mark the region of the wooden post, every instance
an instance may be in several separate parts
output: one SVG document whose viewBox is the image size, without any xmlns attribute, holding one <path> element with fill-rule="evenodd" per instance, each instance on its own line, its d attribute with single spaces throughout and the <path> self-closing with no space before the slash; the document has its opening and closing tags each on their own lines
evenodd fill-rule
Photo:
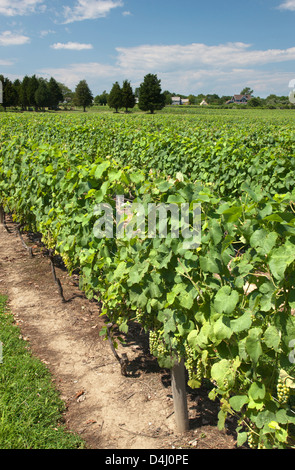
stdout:
<svg viewBox="0 0 295 470">
<path fill-rule="evenodd" d="M 189 430 L 188 410 L 187 405 L 187 398 L 186 387 L 185 372 L 184 361 L 182 358 L 179 363 L 178 361 L 172 369 L 171 373 L 172 379 L 172 390 L 174 405 L 175 416 L 177 431 L 180 433 L 184 433 Z"/>
</svg>

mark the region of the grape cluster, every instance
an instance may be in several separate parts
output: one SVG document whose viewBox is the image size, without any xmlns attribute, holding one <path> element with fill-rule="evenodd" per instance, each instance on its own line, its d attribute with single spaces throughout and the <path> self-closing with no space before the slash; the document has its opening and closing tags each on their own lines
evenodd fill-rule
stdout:
<svg viewBox="0 0 295 470">
<path fill-rule="evenodd" d="M 286 385 L 286 381 L 279 377 L 277 385 L 277 396 L 278 400 L 281 404 L 285 404 L 288 402 L 290 394 L 290 390 L 288 386 Z"/>
<path fill-rule="evenodd" d="M 143 328 L 151 330 L 153 323 L 153 316 L 147 313 L 147 312 L 140 309 L 139 308 L 136 312 L 136 320 Z"/>
<path fill-rule="evenodd" d="M 193 348 L 192 348 L 187 344 L 185 344 L 185 349 L 186 357 L 185 366 L 188 372 L 189 381 L 190 380 L 194 379 L 200 381 L 202 380 L 203 374 L 202 362 L 201 358 L 195 359 L 195 352 Z"/>
<path fill-rule="evenodd" d="M 256 433 L 252 430 L 248 432 L 248 444 L 251 449 L 256 449 L 258 445 L 258 437 Z"/>
<path fill-rule="evenodd" d="M 156 355 L 157 357 L 161 357 L 165 356 L 165 355 L 167 352 L 167 350 L 162 341 L 158 341 Z"/>
<path fill-rule="evenodd" d="M 150 329 L 149 336 L 149 343 L 150 353 L 153 355 L 158 358 L 163 357 L 168 353 L 167 347 L 166 347 L 164 343 L 159 337 L 155 331 L 151 330 Z"/>
<path fill-rule="evenodd" d="M 140 309 L 136 311 L 136 319 L 138 323 L 142 324 L 144 316 L 143 313 L 141 309 Z"/>
<path fill-rule="evenodd" d="M 149 333 L 149 345 L 150 353 L 153 355 L 155 355 L 157 351 L 158 346 L 158 342 L 157 333 L 154 331 L 150 330 Z"/>
</svg>

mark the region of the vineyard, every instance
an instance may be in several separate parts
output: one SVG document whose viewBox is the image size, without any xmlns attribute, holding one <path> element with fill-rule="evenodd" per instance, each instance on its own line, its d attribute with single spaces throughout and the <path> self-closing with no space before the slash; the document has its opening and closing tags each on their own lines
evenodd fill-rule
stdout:
<svg viewBox="0 0 295 470">
<path fill-rule="evenodd" d="M 162 367 L 171 369 L 184 363 L 187 373 L 189 387 L 198 388 L 207 381 L 210 399 L 220 399 L 219 429 L 223 428 L 228 415 L 238 419 L 237 444 L 258 448 L 287 448 L 295 446 L 295 189 L 295 117 L 292 112 L 240 111 L 175 115 L 162 113 L 157 115 L 67 114 L 3 114 L 0 118 L 0 209 L 12 215 L 20 230 L 42 233 L 42 241 L 52 254 L 59 255 L 70 273 L 79 272 L 80 286 L 89 299 L 97 299 L 110 323 L 126 334 L 130 322 L 138 322 L 149 334 L 151 351 Z M 173 214 L 166 213 L 167 235 L 161 237 L 162 221 L 157 219 L 157 236 L 151 237 L 146 226 L 137 237 L 138 215 L 135 210 L 130 219 L 130 208 L 141 206 L 147 215 L 151 206 L 175 205 L 180 208 L 185 204 L 192 210 L 195 204 L 201 207 L 201 243 L 193 249 L 187 249 L 182 236 L 175 237 L 171 231 Z M 124 197 L 126 211 L 121 236 L 97 236 L 96 228 L 101 215 L 97 207 L 106 206 L 116 213 L 117 196 Z M 123 223 L 114 217 L 113 234 Z M 111 335 L 107 324 L 100 335 Z M 193 220 L 189 218 L 188 225 L 191 231 Z"/>
</svg>

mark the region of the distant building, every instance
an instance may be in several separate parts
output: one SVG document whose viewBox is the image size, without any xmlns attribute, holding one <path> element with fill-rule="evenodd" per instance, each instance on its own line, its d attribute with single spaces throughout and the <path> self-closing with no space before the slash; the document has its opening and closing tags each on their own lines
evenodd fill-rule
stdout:
<svg viewBox="0 0 295 470">
<path fill-rule="evenodd" d="M 233 104 L 231 103 L 240 104 L 247 104 L 248 102 L 252 97 L 251 95 L 244 95 L 238 94 L 240 95 L 234 95 L 231 100 L 227 101 L 226 104 Z"/>
<path fill-rule="evenodd" d="M 171 97 L 172 99 L 172 105 L 188 105 L 189 103 L 189 99 L 184 99 L 180 97 L 176 96 Z"/>
<path fill-rule="evenodd" d="M 176 96 L 177 97 L 173 96 L 175 97 L 172 97 L 172 105 L 181 105 L 181 98 Z"/>
<path fill-rule="evenodd" d="M 200 104 L 200 106 L 208 106 L 208 104 L 204 98 Z"/>
</svg>

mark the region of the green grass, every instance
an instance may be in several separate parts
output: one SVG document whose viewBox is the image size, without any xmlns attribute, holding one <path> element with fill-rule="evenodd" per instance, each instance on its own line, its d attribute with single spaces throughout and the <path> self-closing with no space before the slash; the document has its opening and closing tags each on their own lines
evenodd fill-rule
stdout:
<svg viewBox="0 0 295 470">
<path fill-rule="evenodd" d="M 65 409 L 64 404 L 53 384 L 52 377 L 44 364 L 32 355 L 26 342 L 21 338 L 19 329 L 14 323 L 13 316 L 7 312 L 5 296 L 0 295 L 0 337 L 3 353 L 0 359 L 0 449 L 71 449 L 84 448 L 85 444 L 79 436 L 69 431 L 62 422 L 63 413 Z"/>
</svg>

